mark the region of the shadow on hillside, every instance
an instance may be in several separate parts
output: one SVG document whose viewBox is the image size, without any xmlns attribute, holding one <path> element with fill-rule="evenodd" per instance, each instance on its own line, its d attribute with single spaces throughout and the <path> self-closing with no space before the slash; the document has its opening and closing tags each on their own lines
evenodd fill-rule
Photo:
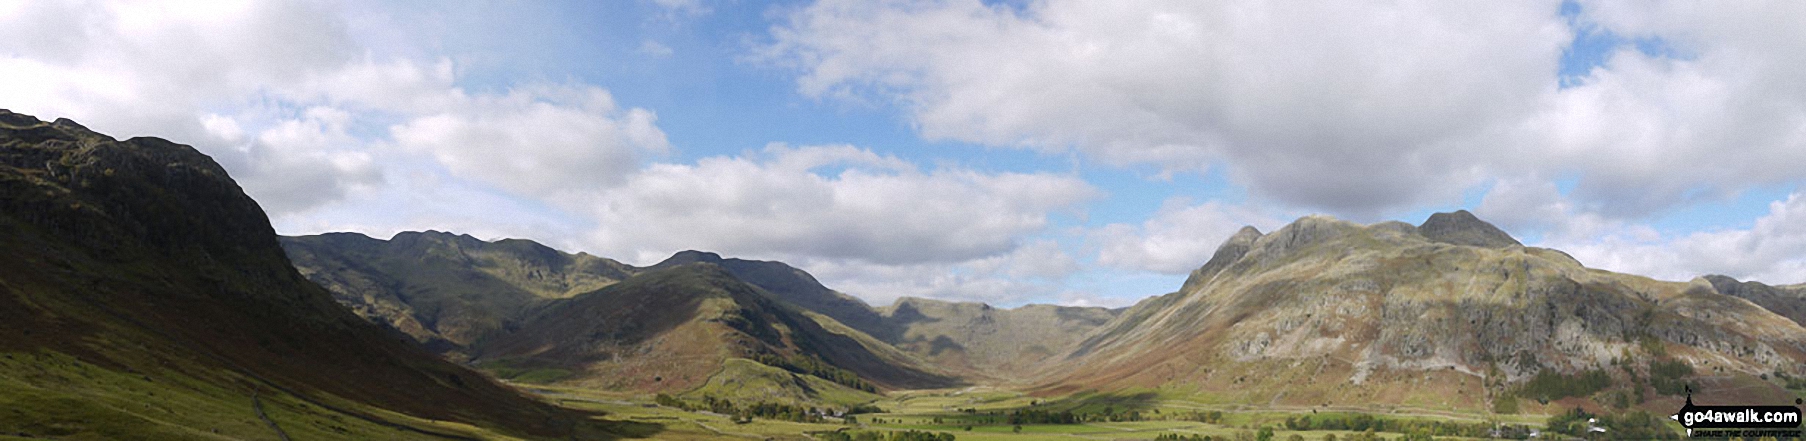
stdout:
<svg viewBox="0 0 1806 441">
<path fill-rule="evenodd" d="M 663 424 L 637 421 L 609 420 L 589 420 L 574 430 L 571 439 L 591 441 L 609 441 L 625 439 L 642 439 L 651 437 L 665 431 L 667 427 Z"/>
<path fill-rule="evenodd" d="M 1145 412 L 1154 408 L 1158 398 L 1156 393 L 1152 392 L 1128 393 L 1101 393 L 1085 392 L 1049 402 L 1044 405 L 1057 409 L 1070 410 L 1076 413 L 1107 413 L 1122 414 L 1130 412 Z"/>
</svg>

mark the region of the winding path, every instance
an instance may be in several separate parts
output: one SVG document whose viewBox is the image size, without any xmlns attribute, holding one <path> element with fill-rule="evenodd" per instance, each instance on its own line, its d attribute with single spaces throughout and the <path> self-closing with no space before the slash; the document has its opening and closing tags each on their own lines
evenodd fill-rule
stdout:
<svg viewBox="0 0 1806 441">
<path fill-rule="evenodd" d="M 292 441 L 290 437 L 284 432 L 274 420 L 268 417 L 264 410 L 257 392 L 253 390 L 253 408 L 257 416 L 267 424 L 279 437 L 282 441 Z"/>
</svg>

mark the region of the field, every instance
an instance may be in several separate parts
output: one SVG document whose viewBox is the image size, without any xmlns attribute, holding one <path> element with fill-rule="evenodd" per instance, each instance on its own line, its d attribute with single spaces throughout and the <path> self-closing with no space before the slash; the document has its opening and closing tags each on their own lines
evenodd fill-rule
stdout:
<svg viewBox="0 0 1806 441">
<path fill-rule="evenodd" d="M 662 427 L 661 431 L 639 434 L 647 439 L 752 439 L 807 440 L 826 432 L 884 432 L 919 431 L 951 434 L 960 440 L 1031 440 L 1035 439 L 1122 440 L 1154 439 L 1163 434 L 1210 436 L 1219 439 L 1253 438 L 1263 426 L 1272 429 L 1273 439 L 1284 440 L 1296 435 L 1308 440 L 1319 440 L 1333 434 L 1337 440 L 1361 436 L 1360 430 L 1287 430 L 1287 417 L 1311 416 L 1324 419 L 1361 416 L 1428 424 L 1455 423 L 1489 427 L 1499 423 L 1541 428 L 1547 415 L 1437 415 L 1398 410 L 1387 413 L 1340 412 L 1281 409 L 1256 409 L 1233 406 L 1214 406 L 1153 391 L 1106 395 L 1082 394 L 1049 401 L 1008 390 L 985 388 L 895 392 L 873 403 L 884 412 L 854 415 L 853 422 L 801 423 L 760 418 L 739 422 L 731 415 L 689 411 L 652 404 L 651 397 L 620 393 L 538 387 L 536 391 L 566 407 L 603 412 L 609 420 Z M 1087 415 L 1114 414 L 1126 418 L 1132 411 L 1140 421 L 1085 421 L 1072 424 L 1010 424 L 1009 413 L 1031 409 Z M 1221 416 L 1209 423 L 1190 419 L 1215 410 Z M 1402 439 L 1406 433 L 1375 431 L 1382 439 Z M 1439 436 L 1435 439 L 1474 439 L 1482 437 Z"/>
</svg>

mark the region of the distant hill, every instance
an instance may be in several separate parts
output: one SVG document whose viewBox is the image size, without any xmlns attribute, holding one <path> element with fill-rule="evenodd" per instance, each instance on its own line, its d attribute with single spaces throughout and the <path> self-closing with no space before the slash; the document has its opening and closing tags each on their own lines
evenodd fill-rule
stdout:
<svg viewBox="0 0 1806 441">
<path fill-rule="evenodd" d="M 952 302 L 906 297 L 883 309 L 882 313 L 887 323 L 902 330 L 900 338 L 891 340 L 901 349 L 965 376 L 990 382 L 1016 382 L 1031 379 L 1034 373 L 1051 366 L 1085 335 L 1114 318 L 1117 311 L 1099 307 L 1069 307 L 1049 305 L 1028 305 L 1012 309 L 994 308 L 983 303 Z"/>
<path fill-rule="evenodd" d="M 327 291 L 301 277 L 284 255 L 265 215 L 215 161 L 191 148 L 154 137 L 117 141 L 64 119 L 49 123 L 25 115 L 0 110 L 0 232 L 0 317 L 0 435 L 85 439 L 326 438 L 414 439 L 472 438 L 485 431 L 518 437 L 567 439 L 577 435 L 584 416 L 571 414 L 494 383 L 483 375 L 445 361 L 344 310 Z"/>
<path fill-rule="evenodd" d="M 525 321 L 521 328 L 478 345 L 476 363 L 495 363 L 527 369 L 557 369 L 571 373 L 566 383 L 605 389 L 707 393 L 699 388 L 720 375 L 746 375 L 754 372 L 727 370 L 730 360 L 743 359 L 793 372 L 799 387 L 770 392 L 797 396 L 754 396 L 745 398 L 813 398 L 897 388 L 932 388 L 958 385 L 956 379 L 932 372 L 897 350 L 824 316 L 808 312 L 738 278 L 721 266 L 707 261 L 659 266 L 600 290 L 560 301 Z M 842 390 L 827 395 L 791 390 L 817 388 L 800 383 L 803 375 L 838 383 Z"/>
<path fill-rule="evenodd" d="M 869 305 L 863 301 L 823 286 L 811 274 L 781 262 L 724 258 L 717 254 L 693 250 L 680 252 L 651 267 L 656 269 L 698 262 L 715 264 L 741 280 L 764 289 L 780 299 L 808 310 L 831 317 L 843 324 L 882 340 L 890 341 L 898 336 L 899 330 L 889 324 Z"/>
<path fill-rule="evenodd" d="M 1757 305 L 1788 318 L 1799 324 L 1806 325 L 1806 284 L 1785 285 L 1773 286 L 1754 281 L 1742 282 L 1730 277 L 1719 275 L 1708 275 L 1703 278 L 1710 283 L 1716 291 L 1729 295 L 1745 299 Z"/>
<path fill-rule="evenodd" d="M 828 320 L 814 320 L 832 333 L 850 336 L 892 364 L 918 370 L 948 372 L 982 381 L 1019 380 L 1015 374 L 1049 367 L 1048 358 L 1060 353 L 1115 314 L 1109 309 L 1031 305 L 1013 309 L 996 309 L 976 303 L 949 303 L 924 299 L 908 299 L 879 310 L 854 297 L 826 287 L 805 271 L 781 262 L 726 258 L 711 252 L 683 251 L 647 268 L 638 268 L 586 254 L 563 253 L 528 240 L 511 239 L 489 242 L 450 232 L 403 232 L 386 241 L 348 232 L 283 238 L 284 247 L 304 275 L 332 290 L 340 301 L 367 318 L 399 329 L 434 349 L 463 360 L 469 347 L 489 338 L 513 333 L 507 345 L 527 345 L 535 339 L 572 339 L 535 334 L 548 308 L 569 308 L 557 299 L 574 297 L 649 272 L 705 263 L 805 315 L 818 314 Z M 670 391 L 693 386 L 692 381 L 642 385 L 621 377 L 603 387 Z M 554 357 L 564 370 L 578 364 L 563 355 Z M 719 360 L 688 367 L 718 369 Z M 700 292 L 716 288 L 703 285 L 687 285 Z M 508 373 L 532 371 L 505 368 Z M 499 363 L 492 355 L 486 363 Z"/>
<path fill-rule="evenodd" d="M 1665 379 L 1652 366 L 1679 362 L 1697 373 L 1675 381 L 1725 382 L 1743 394 L 1791 401 L 1786 392 L 1763 380 L 1772 372 L 1806 375 L 1806 327 L 1725 292 L 1731 286 L 1762 289 L 1701 279 L 1686 284 L 1586 268 L 1561 251 L 1523 246 L 1496 228 L 1464 212 L 1437 214 L 1420 227 L 1398 222 L 1361 225 L 1322 216 L 1304 217 L 1268 235 L 1248 227 L 1234 236 L 1175 293 L 1148 299 L 1129 309 L 1064 355 L 1065 371 L 1043 381 L 1042 393 L 1153 387 L 1190 391 L 1223 401 L 1282 406 L 1403 405 L 1426 409 L 1483 410 L 1501 396 L 1552 399 L 1577 390 L 1581 400 L 1605 401 L 1601 394 L 1619 390 L 1652 397 L 1680 390 L 1651 384 Z M 1553 386 L 1600 383 L 1602 388 Z"/>
<path fill-rule="evenodd" d="M 367 319 L 389 325 L 438 352 L 456 352 L 486 336 L 519 325 L 518 320 L 546 302 L 600 289 L 630 276 L 639 269 L 608 259 L 582 254 L 565 253 L 528 240 L 510 239 L 488 242 L 470 236 L 433 231 L 399 233 L 389 240 L 374 239 L 354 232 L 280 238 L 284 250 L 304 276 L 332 291 L 336 299 Z"/>
</svg>

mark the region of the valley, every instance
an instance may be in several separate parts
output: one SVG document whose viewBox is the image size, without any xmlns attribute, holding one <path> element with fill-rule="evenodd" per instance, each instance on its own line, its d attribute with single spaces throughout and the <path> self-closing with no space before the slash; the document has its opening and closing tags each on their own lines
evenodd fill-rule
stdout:
<svg viewBox="0 0 1806 441">
<path fill-rule="evenodd" d="M 1153 439 L 1160 436 L 1236 437 L 1269 426 L 1281 437 L 1361 437 L 1369 426 L 1383 439 L 1418 434 L 1477 438 L 1522 435 L 1574 410 L 1633 419 L 1621 424 L 1673 432 L 1677 426 L 1652 419 L 1681 406 L 1683 385 L 1739 402 L 1784 402 L 1800 395 L 1801 327 L 1783 315 L 1718 291 L 1720 286 L 1784 306 L 1787 290 L 1711 277 L 1679 284 L 1586 269 L 1559 251 L 1526 246 L 1465 211 L 1437 214 L 1420 226 L 1394 222 L 1364 225 L 1311 216 L 1267 235 L 1250 228 L 1232 238 L 1177 291 L 1121 310 L 1030 305 L 1013 309 L 912 298 L 874 308 L 787 265 L 685 250 L 652 267 L 618 266 L 625 280 L 590 293 L 546 298 L 495 336 L 448 354 L 565 405 L 600 410 L 638 422 L 683 422 L 673 436 L 757 437 L 827 431 L 929 431 L 970 439 L 1032 439 L 1055 435 L 1085 439 Z M 401 233 L 389 242 L 432 236 L 471 251 L 441 261 L 477 261 L 494 244 L 448 233 Z M 301 272 L 325 281 L 340 277 L 300 256 Z M 1740 318 L 1730 323 L 1708 319 L 1702 305 Z M 1011 419 L 1012 413 L 1060 415 L 1057 419 Z M 432 294 L 432 288 L 401 284 L 396 289 Z M 901 368 L 905 375 L 877 373 L 873 366 Z M 319 237 L 294 237 L 284 243 L 307 243 Z M 1315 414 L 1333 423 L 1301 423 Z"/>
<path fill-rule="evenodd" d="M 788 264 L 685 250 L 645 268 L 519 239 L 485 240 L 448 231 L 403 232 L 383 240 L 351 232 L 279 238 L 260 209 L 209 156 L 156 137 L 116 140 L 71 122 L 0 112 L 0 223 L 9 231 L 0 240 L 0 439 L 1206 439 L 1340 439 L 1521 438 L 1536 430 L 1581 435 L 1596 415 L 1605 429 L 1635 437 L 1674 436 L 1679 426 L 1665 418 L 1688 398 L 1705 403 L 1787 403 L 1806 396 L 1806 329 L 1799 324 L 1800 285 L 1774 286 L 1711 275 L 1680 283 L 1587 268 L 1562 251 L 1527 246 L 1468 212 L 1437 213 L 1419 225 L 1393 221 L 1366 225 L 1311 215 L 1266 234 L 1250 226 L 1231 237 L 1176 290 L 1121 309 L 1026 304 L 1015 308 L 907 297 L 877 308 Z"/>
</svg>

